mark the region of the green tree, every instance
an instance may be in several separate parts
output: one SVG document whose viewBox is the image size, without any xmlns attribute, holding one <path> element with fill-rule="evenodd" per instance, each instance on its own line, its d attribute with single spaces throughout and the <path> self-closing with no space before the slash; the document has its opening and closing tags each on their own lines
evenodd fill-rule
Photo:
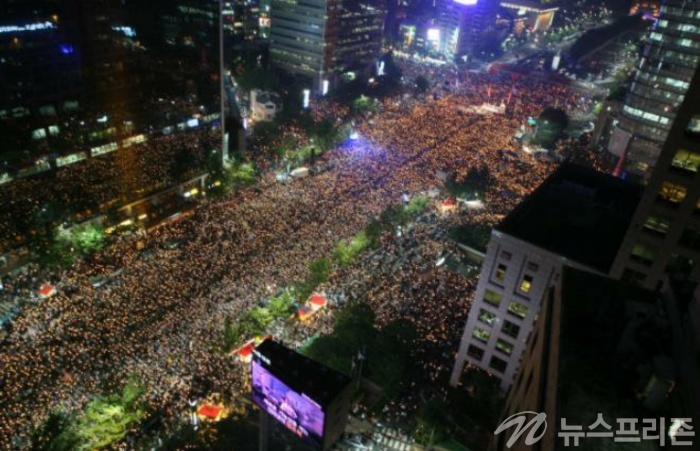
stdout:
<svg viewBox="0 0 700 451">
<path fill-rule="evenodd" d="M 74 226 L 71 230 L 70 242 L 75 249 L 85 255 L 104 249 L 106 237 L 105 231 L 103 226 L 95 223 L 89 223 L 87 224 Z"/>
<path fill-rule="evenodd" d="M 119 442 L 125 438 L 130 427 L 143 419 L 145 412 L 142 406 L 142 396 L 144 392 L 143 388 L 135 379 L 131 379 L 123 388 L 121 393 L 96 398 L 88 404 L 83 414 L 76 418 L 74 422 L 51 443 L 69 443 L 75 440 L 77 444 L 74 449 L 83 451 L 106 448 Z"/>
<path fill-rule="evenodd" d="M 546 148 L 552 148 L 555 143 L 569 124 L 568 116 L 564 110 L 557 108 L 546 108 L 540 115 L 537 121 L 537 132 L 535 138 L 535 142 Z"/>
<path fill-rule="evenodd" d="M 375 100 L 366 96 L 362 95 L 352 102 L 351 109 L 355 114 L 363 114 L 369 112 L 375 112 L 377 109 L 377 105 Z"/>
<path fill-rule="evenodd" d="M 268 304 L 267 307 L 272 315 L 276 318 L 283 318 L 289 316 L 291 312 L 291 309 L 294 299 L 292 295 L 285 291 L 277 296 L 272 298 Z"/>
</svg>

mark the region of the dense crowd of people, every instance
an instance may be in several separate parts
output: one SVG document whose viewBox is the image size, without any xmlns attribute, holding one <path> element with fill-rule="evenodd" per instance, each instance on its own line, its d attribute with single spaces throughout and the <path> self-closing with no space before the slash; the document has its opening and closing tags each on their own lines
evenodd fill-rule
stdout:
<svg viewBox="0 0 700 451">
<path fill-rule="evenodd" d="M 32 233 L 47 222 L 42 222 L 42 211 L 50 210 L 62 214 L 71 213 L 67 219 L 78 220 L 102 213 L 111 205 L 121 205 L 126 201 L 137 200 L 159 189 L 171 186 L 188 178 L 202 173 L 208 156 L 206 152 L 212 150 L 217 134 L 208 130 L 199 130 L 165 135 L 151 135 L 147 141 L 107 154 L 28 178 L 22 178 L 1 186 L 3 194 L 0 198 L 0 251 L 7 250 L 30 239 Z"/>
<path fill-rule="evenodd" d="M 330 169 L 307 178 L 280 183 L 266 176 L 258 186 L 238 191 L 225 200 L 203 204 L 189 217 L 142 234 L 121 238 L 106 250 L 53 275 L 59 293 L 19 314 L 0 355 L 0 449 L 26 448 L 33 430 L 54 410 L 78 411 L 95 395 L 114 391 L 134 372 L 147 388 L 150 414 L 158 414 L 167 428 L 186 420 L 188 401 L 217 391 L 229 398 L 244 391 L 244 367 L 220 351 L 224 319 L 237 317 L 289 285 L 308 276 L 308 262 L 331 255 L 339 240 L 350 238 L 385 209 L 419 193 L 439 193 L 447 177 L 462 181 L 476 168 L 488 171 L 490 181 L 482 199 L 486 208 L 442 216 L 432 206 L 400 236 L 386 235 L 380 251 L 343 270 L 336 270 L 327 284 L 319 287 L 343 302 L 369 302 L 376 311 L 380 325 L 400 317 L 412 321 L 421 335 L 415 346 L 416 358 L 424 368 L 426 380 L 436 380 L 452 363 L 473 291 L 474 282 L 435 264 L 437 256 L 459 252 L 444 230 L 467 219 L 489 225 L 496 223 L 556 167 L 521 153 L 512 138 L 527 116 L 535 116 L 554 101 L 575 109 L 577 99 L 564 89 L 537 83 L 465 72 L 457 74 L 460 83 L 437 100 L 397 97 L 384 100 L 379 113 L 355 125 L 359 137 L 323 155 L 321 163 Z M 167 168 L 157 167 L 186 142 L 199 149 L 200 136 L 183 134 L 142 145 L 163 147 L 146 158 L 134 147 L 128 159 L 120 153 L 111 158 L 89 160 L 86 165 L 112 165 L 96 172 L 77 166 L 68 178 L 56 173 L 56 183 L 74 183 L 75 176 L 110 186 L 68 192 L 62 202 L 70 206 L 74 196 L 111 196 L 126 182 L 140 184 L 166 177 Z M 28 179 L 10 199 L 27 197 L 26 206 L 43 201 L 48 188 Z M 463 106 L 507 100 L 506 114 L 483 116 L 465 111 Z M 329 318 L 308 324 L 307 336 L 330 328 Z M 95 276 L 109 276 L 110 283 L 96 288 L 91 282 Z M 16 279 L 5 280 L 5 293 L 15 292 Z M 126 177 L 119 168 L 126 159 L 134 162 Z M 117 181 L 102 182 L 105 172 L 116 171 Z M 451 76 L 447 68 L 435 78 Z M 335 111 L 333 106 L 324 106 L 330 116 Z M 11 212 L 22 207 L 10 204 Z M 4 195 L 0 209 L 5 214 Z"/>
</svg>

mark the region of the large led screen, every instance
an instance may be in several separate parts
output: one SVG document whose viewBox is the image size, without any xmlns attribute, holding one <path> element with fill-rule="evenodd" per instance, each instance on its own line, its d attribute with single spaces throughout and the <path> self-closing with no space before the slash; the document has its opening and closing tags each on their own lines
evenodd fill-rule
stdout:
<svg viewBox="0 0 700 451">
<path fill-rule="evenodd" d="M 296 435 L 320 449 L 323 444 L 324 414 L 320 406 L 308 397 L 303 394 L 295 392 L 266 369 L 262 367 L 258 361 L 254 359 L 252 365 L 252 397 L 254 402 Z"/>
</svg>

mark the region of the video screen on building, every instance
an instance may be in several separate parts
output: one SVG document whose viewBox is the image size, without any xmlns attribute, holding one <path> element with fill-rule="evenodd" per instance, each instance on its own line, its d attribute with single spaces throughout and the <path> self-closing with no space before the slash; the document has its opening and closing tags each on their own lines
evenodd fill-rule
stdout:
<svg viewBox="0 0 700 451">
<path fill-rule="evenodd" d="M 691 117 L 691 118 L 686 128 L 686 131 L 692 134 L 700 134 L 700 114 L 696 114 Z"/>
<path fill-rule="evenodd" d="M 252 398 L 255 403 L 293 433 L 318 449 L 323 448 L 324 413 L 320 406 L 309 397 L 301 393 L 297 393 L 281 381 L 254 359 L 252 365 Z"/>
</svg>

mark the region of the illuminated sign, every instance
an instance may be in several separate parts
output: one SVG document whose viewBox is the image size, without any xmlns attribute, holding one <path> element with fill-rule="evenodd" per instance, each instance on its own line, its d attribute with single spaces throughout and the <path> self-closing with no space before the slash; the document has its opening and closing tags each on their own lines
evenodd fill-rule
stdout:
<svg viewBox="0 0 700 451">
<path fill-rule="evenodd" d="M 456 3 L 463 5 L 469 5 L 467 6 L 476 5 L 478 1 L 478 0 L 455 0 L 455 4 Z"/>
<path fill-rule="evenodd" d="M 427 40 L 430 41 L 435 42 L 439 42 L 440 40 L 440 30 L 435 28 L 433 28 L 427 30 Z"/>
<path fill-rule="evenodd" d="M 28 24 L 19 26 L 15 25 L 0 26 L 0 33 L 7 33 L 29 31 L 38 31 L 50 29 L 55 29 L 55 26 L 50 22 L 42 22 L 40 23 Z"/>
<path fill-rule="evenodd" d="M 293 390 L 267 370 L 257 360 L 253 360 L 252 367 L 252 398 L 255 403 L 297 436 L 319 448 L 322 448 L 325 416 L 323 411 L 319 405 L 306 395 Z M 254 356 L 258 358 L 262 355 L 254 350 Z"/>
<path fill-rule="evenodd" d="M 322 87 L 322 95 L 326 95 L 328 93 L 329 89 L 329 81 L 327 80 L 323 80 Z"/>
<path fill-rule="evenodd" d="M 303 92 L 303 108 L 307 108 L 309 107 L 310 95 L 310 90 L 308 89 L 304 89 Z"/>
<path fill-rule="evenodd" d="M 112 30 L 122 32 L 125 36 L 130 37 L 135 37 L 136 33 L 134 29 L 130 27 L 124 26 L 114 26 L 113 25 Z"/>
</svg>

